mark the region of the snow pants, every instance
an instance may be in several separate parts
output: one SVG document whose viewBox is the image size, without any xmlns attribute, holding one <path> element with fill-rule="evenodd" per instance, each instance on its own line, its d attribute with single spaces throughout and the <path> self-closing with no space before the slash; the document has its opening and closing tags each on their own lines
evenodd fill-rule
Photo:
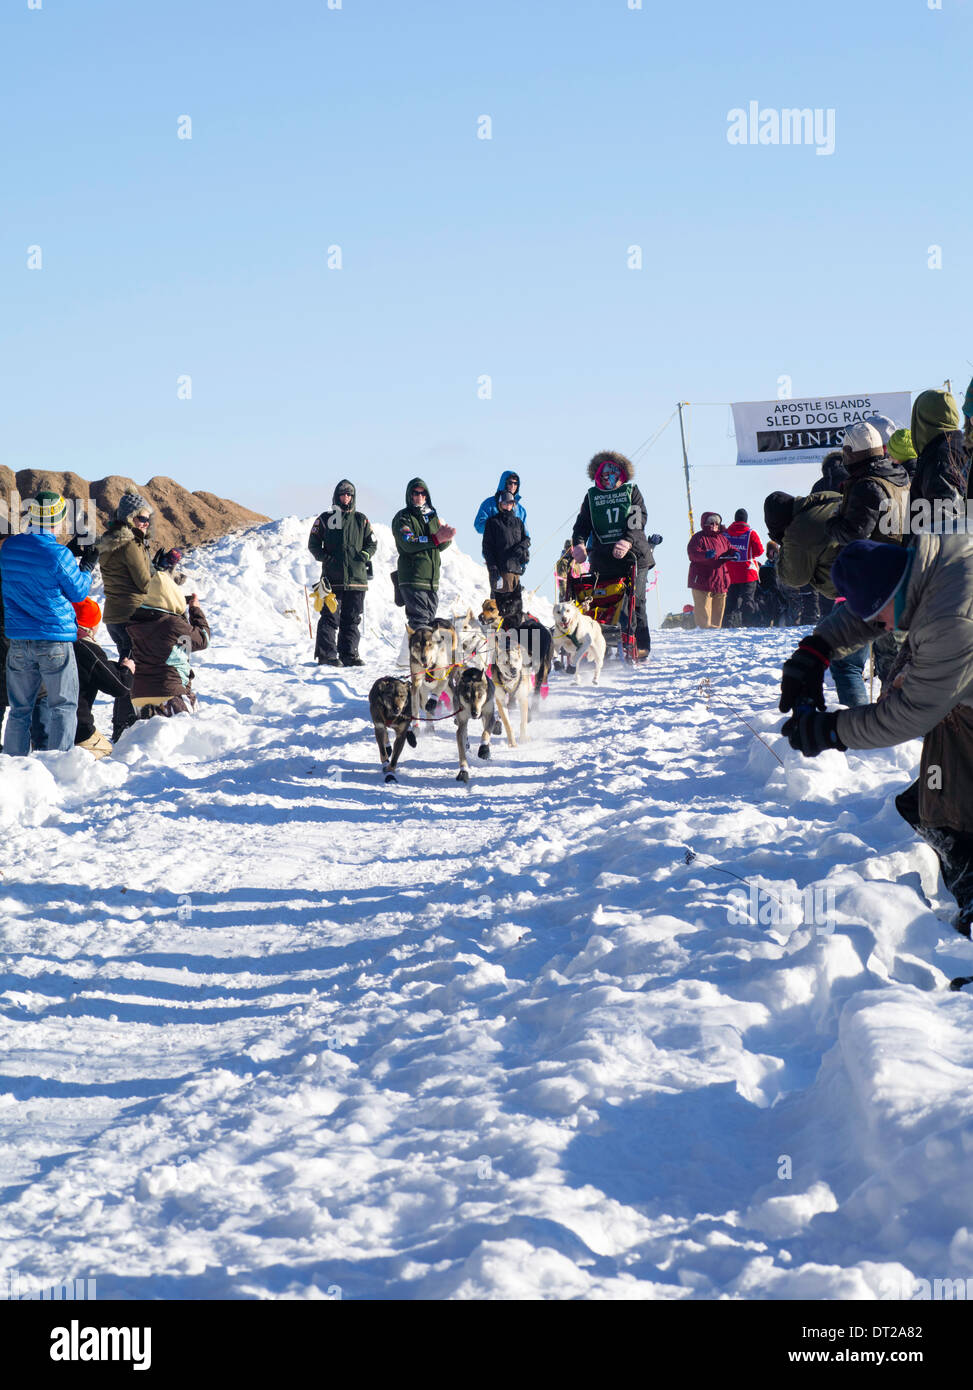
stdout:
<svg viewBox="0 0 973 1390">
<path fill-rule="evenodd" d="M 338 606 L 333 613 L 323 604 L 317 626 L 315 652 L 317 660 L 358 657 L 360 638 L 360 626 L 364 610 L 365 590 L 354 588 L 334 588 L 333 592 Z"/>
<path fill-rule="evenodd" d="M 725 627 L 754 626 L 756 621 L 755 608 L 756 580 L 731 584 L 727 594 L 723 625 Z"/>
<path fill-rule="evenodd" d="M 407 626 L 413 631 L 421 627 L 430 627 L 437 616 L 438 606 L 438 591 L 434 590 L 418 589 L 410 586 L 400 585 L 400 590 L 404 603 Z"/>
<path fill-rule="evenodd" d="M 116 697 L 113 706 L 112 731 L 112 741 L 117 742 L 122 732 L 138 721 L 130 695 Z M 117 649 L 119 661 L 132 657 L 132 644 L 126 626 L 118 624 L 106 624 L 109 633 Z"/>
</svg>

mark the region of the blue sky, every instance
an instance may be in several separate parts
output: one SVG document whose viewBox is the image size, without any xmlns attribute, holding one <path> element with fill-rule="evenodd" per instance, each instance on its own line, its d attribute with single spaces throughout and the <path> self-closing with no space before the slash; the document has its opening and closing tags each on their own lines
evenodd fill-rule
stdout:
<svg viewBox="0 0 973 1390">
<path fill-rule="evenodd" d="M 584 492 L 586 459 L 605 446 L 631 451 L 659 427 L 680 398 L 700 402 L 772 399 L 784 373 L 798 395 L 925 388 L 950 377 L 961 392 L 972 369 L 969 147 L 971 0 L 882 0 L 659 4 L 630 11 L 627 0 L 344 0 L 336 11 L 325 0 L 43 1 L 40 11 L 10 0 L 0 18 L 5 215 L 0 227 L 3 321 L 3 463 L 146 479 L 159 473 L 279 516 L 325 506 L 338 476 L 354 477 L 374 519 L 388 521 L 413 473 L 426 475 L 441 514 L 477 549 L 471 518 L 506 466 L 520 469 L 536 549 L 528 584 L 543 582 Z M 814 469 L 737 469 L 725 405 L 695 406 L 691 439 L 695 508 L 748 506 L 755 521 L 769 489 L 807 490 Z M 685 602 L 687 522 L 677 427 L 670 425 L 637 474 L 665 543 L 657 552 L 665 607 Z M 754 99 L 764 107 L 833 108 L 837 128 L 833 156 L 805 146 L 731 146 L 726 114 Z M 27 247 L 42 247 L 43 269 L 27 270 Z M 193 399 L 177 400 L 177 378 L 189 374 Z M 942 246 L 942 270 L 927 268 L 929 245 Z M 480 116 L 492 118 L 492 140 L 476 139 Z M 192 117 L 192 140 L 176 138 L 181 115 Z M 641 246 L 643 269 L 627 268 L 629 246 Z M 341 246 L 342 269 L 327 267 L 332 245 Z M 490 400 L 476 392 L 482 375 L 493 380 Z"/>
</svg>

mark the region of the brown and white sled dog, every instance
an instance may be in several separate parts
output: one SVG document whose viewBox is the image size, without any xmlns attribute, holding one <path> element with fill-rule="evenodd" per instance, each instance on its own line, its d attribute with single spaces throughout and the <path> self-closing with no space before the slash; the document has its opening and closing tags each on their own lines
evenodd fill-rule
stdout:
<svg viewBox="0 0 973 1390">
<path fill-rule="evenodd" d="M 395 769 L 404 745 L 407 741 L 413 749 L 416 745 L 416 738 L 411 729 L 412 718 L 411 707 L 411 683 L 399 677 L 382 677 L 374 683 L 369 694 L 369 708 L 386 782 L 395 782 Z M 388 731 L 393 731 L 395 738 L 394 746 L 388 742 Z"/>
<path fill-rule="evenodd" d="M 597 685 L 606 654 L 606 641 L 599 625 L 594 619 L 583 614 L 574 602 L 560 602 L 553 606 L 554 621 L 553 640 L 555 649 L 565 652 L 575 667 L 575 683 L 580 683 L 580 663 L 585 656 L 594 662 L 595 669 L 592 683 Z"/>
<path fill-rule="evenodd" d="M 521 614 L 518 620 L 505 620 L 501 618 L 496 601 L 491 597 L 484 601 L 478 620 L 479 624 L 485 631 L 499 634 L 508 633 L 510 638 L 517 641 L 524 655 L 525 673 L 534 672 L 534 699 L 535 707 L 546 694 L 554 652 L 551 632 L 530 614 Z"/>
<path fill-rule="evenodd" d="M 516 705 L 520 712 L 519 742 L 527 742 L 529 682 L 525 655 L 516 632 L 502 629 L 495 634 L 492 666 L 497 712 L 505 727 L 510 745 L 514 746 L 507 712 Z"/>
<path fill-rule="evenodd" d="M 457 666 L 463 659 L 463 650 L 468 641 L 468 631 L 473 625 L 473 612 L 469 609 L 466 614 L 456 615 L 449 619 L 436 617 L 431 627 L 418 628 L 408 634 L 410 674 L 413 716 L 419 718 L 420 706 L 428 713 L 433 713 Z"/>
<path fill-rule="evenodd" d="M 497 702 L 494 683 L 478 665 L 469 665 L 462 670 L 453 684 L 453 706 L 455 717 L 460 769 L 456 781 L 468 782 L 470 776 L 467 758 L 466 745 L 470 719 L 481 720 L 482 730 L 478 757 L 487 760 L 491 757 L 490 742 L 495 717 L 498 712 L 507 734 L 509 746 L 515 746 L 505 707 Z"/>
</svg>

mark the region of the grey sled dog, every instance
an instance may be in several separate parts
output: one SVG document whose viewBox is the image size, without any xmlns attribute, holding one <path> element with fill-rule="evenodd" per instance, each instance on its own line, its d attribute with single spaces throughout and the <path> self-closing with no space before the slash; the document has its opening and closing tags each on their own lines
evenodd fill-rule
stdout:
<svg viewBox="0 0 973 1390">
<path fill-rule="evenodd" d="M 480 719 L 482 728 L 478 757 L 487 761 L 491 755 L 490 742 L 495 716 L 499 713 L 510 746 L 516 746 L 504 704 L 497 701 L 494 684 L 478 666 L 470 665 L 462 670 L 453 686 L 453 706 L 455 717 L 460 769 L 456 781 L 467 783 L 470 776 L 466 750 L 469 723 L 471 719 Z"/>
<path fill-rule="evenodd" d="M 412 718 L 412 693 L 411 682 L 397 677 L 382 677 L 374 683 L 369 694 L 369 710 L 379 751 L 386 783 L 396 782 L 395 769 L 406 741 L 411 747 L 416 748 L 416 737 L 411 728 Z M 394 746 L 388 742 L 388 731 L 393 731 L 395 738 Z"/>
</svg>

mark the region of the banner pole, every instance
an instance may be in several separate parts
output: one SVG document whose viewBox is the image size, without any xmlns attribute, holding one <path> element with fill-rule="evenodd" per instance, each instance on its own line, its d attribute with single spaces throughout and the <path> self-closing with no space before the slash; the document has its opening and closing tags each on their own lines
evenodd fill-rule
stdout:
<svg viewBox="0 0 973 1390">
<path fill-rule="evenodd" d="M 690 531 L 690 536 L 696 533 L 694 521 L 688 458 L 683 417 L 683 406 L 689 402 L 679 402 L 678 406 L 681 437 L 688 508 Z"/>
</svg>

